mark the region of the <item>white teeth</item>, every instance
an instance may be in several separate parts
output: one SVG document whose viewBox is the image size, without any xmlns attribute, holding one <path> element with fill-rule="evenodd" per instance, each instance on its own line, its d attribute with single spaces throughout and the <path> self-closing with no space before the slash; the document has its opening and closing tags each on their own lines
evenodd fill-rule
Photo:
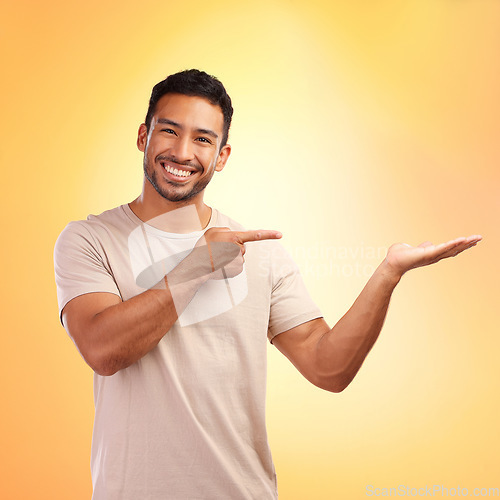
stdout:
<svg viewBox="0 0 500 500">
<path fill-rule="evenodd" d="M 174 175 L 182 177 L 186 177 L 190 176 L 193 172 L 189 171 L 180 170 L 172 167 L 168 165 L 164 165 L 165 170 L 170 173 Z"/>
</svg>

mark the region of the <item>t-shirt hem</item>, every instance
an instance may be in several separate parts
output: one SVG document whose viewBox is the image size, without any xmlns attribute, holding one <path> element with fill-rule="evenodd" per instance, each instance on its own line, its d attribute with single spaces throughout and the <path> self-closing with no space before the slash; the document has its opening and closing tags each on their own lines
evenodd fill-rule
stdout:
<svg viewBox="0 0 500 500">
<path fill-rule="evenodd" d="M 92 293 L 110 293 L 119 297 L 121 301 L 122 300 L 121 296 L 117 293 L 116 294 L 116 290 L 101 290 L 90 289 L 85 291 L 80 291 L 76 294 L 67 299 L 60 307 L 59 312 L 59 318 L 62 325 L 64 328 L 64 324 L 62 318 L 62 313 L 67 304 L 74 299 L 80 296 Z"/>
</svg>

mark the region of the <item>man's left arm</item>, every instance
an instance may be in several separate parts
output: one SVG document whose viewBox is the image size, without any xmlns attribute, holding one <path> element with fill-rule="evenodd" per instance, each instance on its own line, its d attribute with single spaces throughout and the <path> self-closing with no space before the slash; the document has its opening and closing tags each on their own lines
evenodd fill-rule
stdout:
<svg viewBox="0 0 500 500">
<path fill-rule="evenodd" d="M 481 236 L 475 235 L 467 238 L 463 237 L 438 245 L 425 242 L 415 248 L 401 242 L 390 247 L 384 260 L 376 270 L 352 306 L 331 330 L 322 318 L 309 321 L 275 336 L 272 342 L 296 367 L 308 380 L 319 387 L 332 392 L 340 392 L 348 386 L 360 368 L 364 360 L 378 337 L 385 319 L 393 290 L 405 272 L 411 269 L 432 264 L 449 257 L 453 257 L 481 241 Z"/>
</svg>

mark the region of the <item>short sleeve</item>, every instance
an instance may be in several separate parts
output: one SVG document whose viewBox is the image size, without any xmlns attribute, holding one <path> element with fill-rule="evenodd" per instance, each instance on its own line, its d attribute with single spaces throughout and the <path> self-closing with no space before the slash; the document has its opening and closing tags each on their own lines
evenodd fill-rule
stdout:
<svg viewBox="0 0 500 500">
<path fill-rule="evenodd" d="M 275 336 L 308 321 L 322 317 L 321 312 L 309 295 L 299 271 L 298 266 L 280 244 L 274 246 L 271 261 L 273 282 L 272 286 L 268 337 L 271 342 Z"/>
<path fill-rule="evenodd" d="M 75 297 L 88 293 L 97 292 L 108 292 L 120 296 L 119 290 L 108 266 L 99 251 L 94 238 L 84 222 L 76 221 L 68 224 L 57 239 L 54 250 L 54 259 L 55 277 L 60 317 L 62 322 L 61 313 L 66 304 Z"/>
</svg>

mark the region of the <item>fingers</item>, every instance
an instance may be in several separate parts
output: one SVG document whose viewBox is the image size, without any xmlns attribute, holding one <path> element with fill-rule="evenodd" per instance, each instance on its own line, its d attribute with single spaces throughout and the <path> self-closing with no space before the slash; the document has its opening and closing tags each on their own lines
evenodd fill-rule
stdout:
<svg viewBox="0 0 500 500">
<path fill-rule="evenodd" d="M 467 242 L 467 244 L 471 244 L 470 243 L 473 245 L 477 244 L 478 242 L 482 240 L 482 236 L 480 235 L 473 235 L 466 238 Z"/>
<path fill-rule="evenodd" d="M 483 238 L 479 235 L 473 235 L 473 236 L 457 238 L 446 243 L 442 244 L 445 251 L 454 251 L 458 253 L 475 245 Z"/>
<path fill-rule="evenodd" d="M 271 230 L 251 230 L 249 231 L 243 231 L 235 233 L 240 241 L 244 243 L 255 241 L 273 239 L 279 239 L 283 236 L 279 231 Z"/>
<path fill-rule="evenodd" d="M 483 238 L 479 235 L 473 235 L 468 237 L 462 237 L 454 239 L 436 246 L 435 249 L 434 262 L 449 257 L 453 257 L 474 246 Z"/>
<path fill-rule="evenodd" d="M 456 245 L 464 243 L 467 244 L 475 244 L 483 239 L 481 235 L 472 235 L 467 237 L 462 237 L 456 238 L 445 243 L 443 244 L 446 245 L 451 245 L 455 244 Z"/>
</svg>

